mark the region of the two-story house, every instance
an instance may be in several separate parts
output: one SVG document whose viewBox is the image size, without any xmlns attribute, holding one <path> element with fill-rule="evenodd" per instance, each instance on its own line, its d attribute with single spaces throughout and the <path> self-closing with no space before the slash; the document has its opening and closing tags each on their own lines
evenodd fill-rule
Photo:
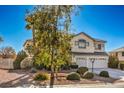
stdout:
<svg viewBox="0 0 124 93">
<path fill-rule="evenodd" d="M 72 38 L 71 43 L 72 59 L 72 63 L 76 63 L 79 67 L 83 66 L 84 67 L 92 68 L 92 64 L 91 59 L 95 59 L 94 62 L 93 67 L 96 68 L 107 68 L 108 66 L 108 56 L 106 52 L 105 51 L 105 45 L 106 41 L 93 38 L 85 33 L 83 32 L 80 33 L 76 35 Z M 27 40 L 24 45 L 24 48 L 26 48 L 26 46 L 31 44 L 32 40 Z"/>
<path fill-rule="evenodd" d="M 90 68 L 92 68 L 92 59 L 94 59 L 93 67 L 96 68 L 107 68 L 108 66 L 108 55 L 105 51 L 105 45 L 106 41 L 102 40 L 96 39 L 90 36 L 83 32 L 82 32 L 78 34 L 73 37 L 71 41 L 72 49 L 71 47 L 72 55 L 72 62 L 73 62 L 79 65 L 79 67 L 82 66 Z"/>
<path fill-rule="evenodd" d="M 121 63 L 123 61 L 124 63 L 124 47 L 122 47 L 117 49 L 116 49 L 110 52 L 109 53 L 110 56 L 116 56 Z"/>
</svg>

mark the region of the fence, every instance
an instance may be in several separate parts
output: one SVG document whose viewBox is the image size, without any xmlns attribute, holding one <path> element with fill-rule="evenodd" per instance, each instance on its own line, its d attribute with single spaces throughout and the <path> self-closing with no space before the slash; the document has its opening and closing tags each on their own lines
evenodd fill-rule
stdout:
<svg viewBox="0 0 124 93">
<path fill-rule="evenodd" d="M 13 66 L 13 62 L 14 60 L 10 58 L 4 58 L 6 59 L 0 58 L 0 68 L 3 69 L 13 69 L 14 67 Z"/>
</svg>

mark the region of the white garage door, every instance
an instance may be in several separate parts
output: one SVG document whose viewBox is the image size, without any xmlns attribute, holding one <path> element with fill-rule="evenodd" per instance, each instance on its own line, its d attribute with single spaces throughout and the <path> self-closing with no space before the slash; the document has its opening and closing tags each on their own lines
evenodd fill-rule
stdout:
<svg viewBox="0 0 124 93">
<path fill-rule="evenodd" d="M 93 58 L 95 58 L 94 65 L 93 63 L 93 68 L 108 68 L 108 58 L 106 57 L 92 57 Z M 91 57 L 89 59 L 89 57 L 77 57 L 76 60 L 76 64 L 80 67 L 85 67 L 92 68 L 92 63 L 90 59 Z"/>
<path fill-rule="evenodd" d="M 87 62 L 86 58 L 77 58 L 76 60 L 76 64 L 80 67 L 87 67 Z"/>
<path fill-rule="evenodd" d="M 107 60 L 95 60 L 94 65 L 93 63 L 93 68 L 107 68 L 108 67 Z M 88 68 L 92 68 L 92 62 L 88 61 Z"/>
</svg>

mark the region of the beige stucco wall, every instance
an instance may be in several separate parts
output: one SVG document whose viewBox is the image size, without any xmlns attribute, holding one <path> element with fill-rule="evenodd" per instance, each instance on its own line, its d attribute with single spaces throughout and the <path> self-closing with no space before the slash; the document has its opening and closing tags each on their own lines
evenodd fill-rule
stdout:
<svg viewBox="0 0 124 93">
<path fill-rule="evenodd" d="M 5 69 L 13 69 L 14 68 L 13 65 L 13 61 L 15 60 L 8 58 L 4 59 L 0 58 L 0 68 Z"/>
<path fill-rule="evenodd" d="M 24 46 L 24 47 L 23 51 L 24 50 L 28 56 L 33 56 L 29 54 L 27 50 L 26 51 L 27 46 L 33 46 L 33 42 L 31 41 L 27 41 Z"/>
<path fill-rule="evenodd" d="M 94 44 L 93 40 L 83 34 L 79 34 L 81 35 L 76 36 L 71 40 L 72 48 L 72 52 L 92 52 L 93 54 L 94 50 Z M 87 47 L 83 49 L 84 48 L 78 48 L 78 46 L 75 46 L 75 41 L 78 41 L 79 39 L 83 39 L 87 41 L 88 43 L 89 41 L 89 46 L 87 46 Z"/>
<path fill-rule="evenodd" d="M 103 46 L 101 49 L 102 50 L 96 50 L 95 48 L 95 44 L 103 44 L 104 46 L 104 43 L 100 42 L 95 42 L 91 39 L 85 35 L 83 34 L 79 34 L 81 35 L 76 36 L 71 40 L 71 44 L 72 48 L 71 47 L 72 52 L 83 52 L 88 53 L 86 52 L 90 53 L 89 52 L 91 53 L 96 52 L 104 52 L 105 50 Z M 79 47 L 75 45 L 75 41 L 79 41 L 77 40 L 82 39 L 86 40 L 86 42 L 89 42 L 89 46 L 86 46 L 86 48 L 77 48 Z"/>
<path fill-rule="evenodd" d="M 109 52 L 109 56 L 116 56 L 116 53 L 114 52 Z"/>
<path fill-rule="evenodd" d="M 122 52 L 118 52 L 118 57 L 119 61 L 124 61 L 124 56 L 122 56 Z"/>
<path fill-rule="evenodd" d="M 124 61 L 124 56 L 122 56 L 122 52 L 116 52 L 118 53 L 114 52 L 111 52 L 110 51 L 109 56 L 117 56 L 119 61 Z"/>
<path fill-rule="evenodd" d="M 28 48 L 26 47 L 34 44 L 33 43 L 32 41 L 31 41 L 27 41 L 24 46 L 24 49 Z"/>
</svg>

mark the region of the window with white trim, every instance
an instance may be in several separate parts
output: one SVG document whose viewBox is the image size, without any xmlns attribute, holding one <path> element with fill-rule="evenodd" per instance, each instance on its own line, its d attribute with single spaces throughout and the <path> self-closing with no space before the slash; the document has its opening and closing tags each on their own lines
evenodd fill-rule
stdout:
<svg viewBox="0 0 124 93">
<path fill-rule="evenodd" d="M 86 48 L 86 40 L 82 39 L 81 38 L 78 42 L 78 47 L 81 48 Z"/>
</svg>

